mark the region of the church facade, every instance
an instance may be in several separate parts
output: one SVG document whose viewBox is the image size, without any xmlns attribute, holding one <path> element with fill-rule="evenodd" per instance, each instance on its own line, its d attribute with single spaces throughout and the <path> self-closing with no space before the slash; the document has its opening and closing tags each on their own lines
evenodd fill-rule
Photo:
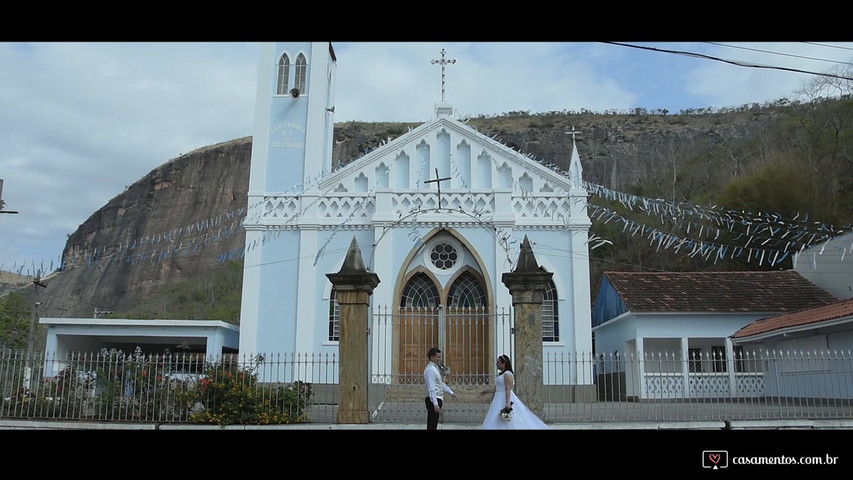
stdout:
<svg viewBox="0 0 853 480">
<path fill-rule="evenodd" d="M 573 147 L 568 174 L 558 172 L 494 140 L 454 118 L 452 106 L 444 100 L 445 51 L 441 53 L 442 97 L 435 105 L 434 118 L 340 168 L 332 165 L 336 56 L 329 42 L 280 42 L 262 46 L 249 188 L 239 347 L 240 355 L 285 353 L 336 354 L 341 326 L 335 291 L 326 274 L 338 272 L 354 238 L 368 270 L 377 274 L 380 282 L 371 295 L 371 369 L 418 376 L 423 371 L 428 347 L 440 347 L 451 372 L 492 373 L 497 355 L 512 354 L 512 297 L 500 277 L 514 268 L 523 238 L 527 236 L 539 265 L 553 275 L 543 298 L 543 355 L 592 354 L 587 198 L 578 151 Z M 591 375 L 574 372 L 568 383 L 592 383 Z M 387 328 L 379 326 L 380 320 L 388 320 Z"/>
</svg>

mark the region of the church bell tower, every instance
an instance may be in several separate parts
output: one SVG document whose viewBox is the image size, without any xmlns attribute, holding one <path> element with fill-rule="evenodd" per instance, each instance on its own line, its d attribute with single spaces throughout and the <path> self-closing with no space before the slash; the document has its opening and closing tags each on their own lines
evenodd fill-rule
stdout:
<svg viewBox="0 0 853 480">
<path fill-rule="evenodd" d="M 252 205 L 252 196 L 268 192 L 277 193 L 310 189 L 319 177 L 331 171 L 332 151 L 332 138 L 334 126 L 334 87 L 336 60 L 331 42 L 276 42 L 261 46 L 261 60 L 258 73 L 258 84 L 249 191 L 249 204 Z"/>
<path fill-rule="evenodd" d="M 268 199 L 282 195 L 317 195 L 317 181 L 331 172 L 334 123 L 334 88 L 336 60 L 331 42 L 276 42 L 261 45 L 256 103 L 256 113 L 250 166 L 247 216 L 244 225 L 246 236 L 241 314 L 240 353 L 248 354 L 260 351 L 292 351 L 295 345 L 285 343 L 272 348 L 262 332 L 269 328 L 264 322 L 272 322 L 282 316 L 275 306 L 261 300 L 271 294 L 264 289 L 275 284 L 279 289 L 284 281 L 281 273 L 263 268 L 265 258 L 284 254 L 276 249 L 287 248 L 280 243 L 271 247 L 267 242 L 271 232 L 281 228 L 285 218 L 265 215 L 270 207 Z M 296 328 L 292 321 L 274 327 L 293 332 Z M 291 334 L 282 337 L 293 341 Z"/>
</svg>

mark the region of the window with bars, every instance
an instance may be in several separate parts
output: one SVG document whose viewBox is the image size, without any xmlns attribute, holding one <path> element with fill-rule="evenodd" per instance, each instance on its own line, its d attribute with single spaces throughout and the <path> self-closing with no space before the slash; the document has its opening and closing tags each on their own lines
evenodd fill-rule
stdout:
<svg viewBox="0 0 853 480">
<path fill-rule="evenodd" d="M 712 346 L 711 351 L 712 359 L 712 371 L 718 373 L 723 373 L 727 371 L 727 359 L 725 347 L 721 346 Z"/>
<path fill-rule="evenodd" d="M 304 55 L 300 53 L 296 59 L 295 78 L 295 86 L 299 91 L 301 96 L 307 93 L 307 63 L 306 59 Z"/>
<path fill-rule="evenodd" d="M 287 54 L 283 54 L 280 59 L 278 65 L 278 79 L 276 93 L 278 95 L 286 95 L 288 91 L 290 64 L 289 58 Z"/>
<path fill-rule="evenodd" d="M 702 348 L 688 348 L 688 371 L 692 373 L 698 373 L 702 372 L 702 360 L 701 362 Z"/>
<path fill-rule="evenodd" d="M 545 291 L 543 300 L 542 311 L 543 342 L 555 342 L 559 341 L 559 320 L 557 300 L 558 298 L 555 285 L 553 281 L 549 281 L 548 287 Z"/>
<path fill-rule="evenodd" d="M 739 373 L 760 371 L 760 360 L 756 360 L 754 354 L 752 356 L 744 350 L 743 346 L 733 346 L 734 363 L 735 367 L 735 372 Z"/>
<path fill-rule="evenodd" d="M 329 328 L 328 337 L 329 341 L 339 341 L 340 337 L 340 307 L 337 298 L 336 291 L 333 287 L 330 294 L 329 307 Z"/>
</svg>

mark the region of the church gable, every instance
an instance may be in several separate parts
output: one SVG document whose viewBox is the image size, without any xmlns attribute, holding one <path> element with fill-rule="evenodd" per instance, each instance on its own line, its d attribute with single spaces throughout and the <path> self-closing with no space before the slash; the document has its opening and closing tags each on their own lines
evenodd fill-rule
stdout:
<svg viewBox="0 0 853 480">
<path fill-rule="evenodd" d="M 451 178 L 441 186 L 446 190 L 458 189 L 465 190 L 517 189 L 519 194 L 551 193 L 562 190 L 567 192 L 569 188 L 568 178 L 543 166 L 524 155 L 480 133 L 468 126 L 452 119 L 441 118 L 420 126 L 393 140 L 389 139 L 377 149 L 340 169 L 319 184 L 320 190 L 355 191 L 355 180 L 361 173 L 367 179 L 368 189 L 389 188 L 400 190 L 436 190 L 424 181 L 434 179 L 436 167 L 440 176 Z"/>
<path fill-rule="evenodd" d="M 361 204 L 366 208 L 357 214 L 366 220 L 377 208 L 372 198 L 378 193 L 393 192 L 390 208 L 398 214 L 418 209 L 445 208 L 492 215 L 501 210 L 520 219 L 548 218 L 566 220 L 570 215 L 571 207 L 569 178 L 482 134 L 462 123 L 450 118 L 439 118 L 422 125 L 383 145 L 318 182 L 319 206 L 317 213 L 329 219 L 346 217 L 348 213 L 341 206 Z M 495 204 L 495 192 L 509 193 L 510 204 L 499 207 Z M 441 206 L 437 193 L 441 189 Z"/>
</svg>

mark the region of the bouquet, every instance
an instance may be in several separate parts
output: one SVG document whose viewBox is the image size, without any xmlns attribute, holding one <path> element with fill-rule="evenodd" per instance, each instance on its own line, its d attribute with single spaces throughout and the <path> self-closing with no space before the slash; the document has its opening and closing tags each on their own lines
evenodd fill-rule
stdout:
<svg viewBox="0 0 853 480">
<path fill-rule="evenodd" d="M 510 406 L 504 408 L 500 410 L 499 415 L 504 421 L 510 421 L 512 417 L 512 408 L 513 402 L 510 402 Z"/>
</svg>

